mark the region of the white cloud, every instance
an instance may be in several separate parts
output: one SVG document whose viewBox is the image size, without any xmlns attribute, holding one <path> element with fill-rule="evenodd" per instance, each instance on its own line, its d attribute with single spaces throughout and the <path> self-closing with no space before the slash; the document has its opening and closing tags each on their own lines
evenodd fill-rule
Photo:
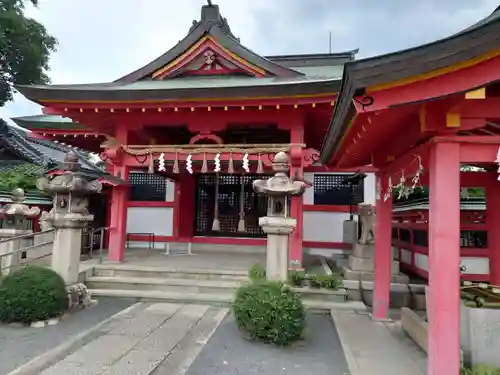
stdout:
<svg viewBox="0 0 500 375">
<path fill-rule="evenodd" d="M 472 7 L 470 0 L 421 0 L 417 3 L 398 0 L 379 0 L 375 3 L 371 0 L 358 0 L 338 2 L 327 0 L 214 0 L 220 7 L 223 16 L 227 18 L 234 34 L 241 38 L 243 44 L 261 54 L 315 53 L 328 51 L 328 33 L 333 32 L 333 50 L 341 51 L 361 47 L 361 55 L 371 55 L 399 49 L 449 35 L 484 17 L 496 7 L 496 0 L 476 0 Z M 53 83 L 85 83 L 111 81 L 144 65 L 169 49 L 186 35 L 194 19 L 199 19 L 201 6 L 207 2 L 200 0 L 42 0 L 38 9 L 28 9 L 28 14 L 43 23 L 59 41 L 58 51 L 52 55 L 50 75 Z M 39 107 L 16 94 L 15 101 L 0 109 L 0 117 L 6 118 L 40 113 Z"/>
</svg>

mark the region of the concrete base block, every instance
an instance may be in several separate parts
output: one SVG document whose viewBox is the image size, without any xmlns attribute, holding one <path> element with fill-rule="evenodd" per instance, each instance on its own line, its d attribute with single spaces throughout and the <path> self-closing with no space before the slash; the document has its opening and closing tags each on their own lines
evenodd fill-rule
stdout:
<svg viewBox="0 0 500 375">
<path fill-rule="evenodd" d="M 498 348 L 500 348 L 500 309 L 478 308 L 471 308 L 461 305 L 461 344 L 464 362 L 469 365 L 486 364 L 491 366 L 500 367 L 500 357 L 498 354 Z"/>
<path fill-rule="evenodd" d="M 357 281 L 361 279 L 363 281 L 374 281 L 374 274 L 373 270 L 370 272 L 357 271 L 353 270 L 349 267 L 342 267 L 342 274 L 346 280 L 355 280 Z M 399 273 L 391 275 L 391 282 L 401 284 L 409 284 L 409 277 L 404 274 Z"/>
<path fill-rule="evenodd" d="M 407 333 L 423 351 L 427 352 L 428 348 L 428 338 L 427 334 L 428 330 L 428 324 L 417 314 L 413 311 L 408 308 L 404 307 L 401 310 L 401 323 L 403 328 Z"/>
<path fill-rule="evenodd" d="M 352 271 L 366 272 L 374 272 L 374 259 L 370 258 L 361 258 L 351 255 L 350 257 L 349 255 L 348 266 Z M 395 275 L 400 273 L 399 266 L 399 261 L 391 261 L 391 274 Z"/>
<path fill-rule="evenodd" d="M 354 257 L 363 258 L 369 258 L 373 259 L 374 257 L 374 245 L 362 245 L 358 243 L 356 243 L 353 247 L 353 255 Z"/>
</svg>

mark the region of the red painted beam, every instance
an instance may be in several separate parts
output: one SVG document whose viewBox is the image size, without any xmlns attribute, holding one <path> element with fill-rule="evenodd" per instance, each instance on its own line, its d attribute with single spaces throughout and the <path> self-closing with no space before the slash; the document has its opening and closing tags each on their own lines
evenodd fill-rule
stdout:
<svg viewBox="0 0 500 375">
<path fill-rule="evenodd" d="M 48 110 L 47 114 L 62 114 L 67 109 L 78 111 L 81 109 L 85 112 L 95 112 L 96 107 L 99 112 L 112 109 L 125 112 L 127 108 L 132 112 L 142 113 L 143 109 L 147 112 L 157 112 L 159 108 L 172 111 L 176 108 L 186 111 L 190 111 L 191 107 L 196 109 L 205 110 L 209 107 L 213 109 L 222 109 L 226 107 L 231 110 L 235 110 L 239 111 L 252 108 L 257 108 L 261 106 L 265 109 L 272 109 L 278 106 L 285 106 L 293 108 L 294 104 L 300 107 L 305 106 L 314 107 L 321 104 L 333 107 L 337 94 L 335 92 L 319 95 L 288 97 L 246 98 L 211 98 L 196 100 L 160 100 L 142 101 L 140 100 L 128 102 L 121 101 L 107 102 L 75 102 L 61 101 L 42 102 L 43 106 L 52 108 Z"/>
<path fill-rule="evenodd" d="M 500 71 L 498 67 L 500 63 L 500 57 L 496 57 L 470 67 L 436 77 L 383 90 L 368 93 L 374 98 L 374 104 L 366 108 L 367 113 L 399 105 L 413 103 L 447 96 L 458 93 L 466 92 L 478 87 L 500 80 Z M 477 116 L 469 116 L 472 117 L 489 117 L 484 115 Z M 474 102 L 480 102 L 480 100 L 474 100 Z"/>
</svg>

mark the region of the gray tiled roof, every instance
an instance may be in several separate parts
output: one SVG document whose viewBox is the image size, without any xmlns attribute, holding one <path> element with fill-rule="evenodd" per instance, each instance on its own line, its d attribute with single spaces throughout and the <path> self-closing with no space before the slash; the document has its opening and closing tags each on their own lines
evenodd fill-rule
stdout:
<svg viewBox="0 0 500 375">
<path fill-rule="evenodd" d="M 46 168 L 51 166 L 60 164 L 64 159 L 65 155 L 70 151 L 74 151 L 80 158 L 80 163 L 82 168 L 92 170 L 100 170 L 97 166 L 87 160 L 82 152 L 47 140 L 31 138 L 25 130 L 8 125 L 6 122 L 0 119 L 0 142 L 13 153 L 19 156 L 19 160 L 32 163 Z M 8 163 L 13 164 L 19 163 L 19 161 L 3 160 L 4 169 Z"/>
</svg>

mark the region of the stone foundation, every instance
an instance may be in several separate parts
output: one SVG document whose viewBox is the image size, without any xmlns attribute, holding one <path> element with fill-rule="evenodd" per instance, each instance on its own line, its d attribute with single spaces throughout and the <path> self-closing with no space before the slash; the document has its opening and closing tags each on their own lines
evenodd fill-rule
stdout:
<svg viewBox="0 0 500 375">
<path fill-rule="evenodd" d="M 500 346 L 500 309 L 480 308 L 469 308 L 462 304 L 461 309 L 461 347 L 463 351 L 463 358 L 465 363 L 469 365 L 484 364 L 500 367 L 500 357 L 498 354 Z"/>
<path fill-rule="evenodd" d="M 346 280 L 351 280 L 374 281 L 374 245 L 362 245 L 357 243 L 353 245 L 353 254 L 349 256 L 347 266 L 342 267 L 342 274 Z M 391 282 L 395 283 L 406 284 L 409 282 L 408 276 L 400 273 L 399 262 L 393 260 L 391 264 Z"/>
</svg>

